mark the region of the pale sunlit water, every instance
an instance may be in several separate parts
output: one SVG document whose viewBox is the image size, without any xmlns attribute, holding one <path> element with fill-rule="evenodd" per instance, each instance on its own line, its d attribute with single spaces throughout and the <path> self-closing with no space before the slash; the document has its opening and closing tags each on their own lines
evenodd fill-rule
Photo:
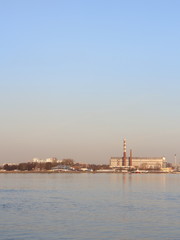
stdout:
<svg viewBox="0 0 180 240">
<path fill-rule="evenodd" d="M 33 239 L 38 240 L 54 239 L 73 240 L 93 239 L 102 240 L 112 239 L 119 240 L 134 240 L 138 239 L 143 240 L 147 239 L 158 240 L 162 239 L 173 240 L 180 239 L 180 174 L 85 174 L 0 174 L 0 239 L 5 240 Z"/>
</svg>

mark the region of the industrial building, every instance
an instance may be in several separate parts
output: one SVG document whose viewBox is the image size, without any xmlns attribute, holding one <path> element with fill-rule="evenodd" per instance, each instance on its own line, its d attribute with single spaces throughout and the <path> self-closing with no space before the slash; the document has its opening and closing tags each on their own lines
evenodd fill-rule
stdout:
<svg viewBox="0 0 180 240">
<path fill-rule="evenodd" d="M 144 157 L 134 157 L 132 153 L 132 150 L 130 150 L 130 154 L 128 158 L 126 152 L 126 139 L 124 139 L 123 142 L 123 156 L 121 157 L 111 157 L 110 162 L 110 167 L 113 168 L 127 168 L 146 169 L 158 169 L 165 168 L 167 163 L 165 157 L 150 157 L 152 158 Z"/>
</svg>

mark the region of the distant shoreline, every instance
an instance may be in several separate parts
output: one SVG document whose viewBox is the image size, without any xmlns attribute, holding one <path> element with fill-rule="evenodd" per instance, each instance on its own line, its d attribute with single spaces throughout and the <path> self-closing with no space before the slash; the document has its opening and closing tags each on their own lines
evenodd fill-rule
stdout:
<svg viewBox="0 0 180 240">
<path fill-rule="evenodd" d="M 144 174 L 142 175 L 149 174 L 180 174 L 180 172 L 154 172 L 140 173 L 122 172 L 111 172 L 95 171 L 91 172 L 83 171 L 46 171 L 42 170 L 44 171 L 0 171 L 0 174 L 48 174 L 46 173 L 51 174 L 86 174 L 84 173 L 89 174 L 119 174 Z"/>
</svg>

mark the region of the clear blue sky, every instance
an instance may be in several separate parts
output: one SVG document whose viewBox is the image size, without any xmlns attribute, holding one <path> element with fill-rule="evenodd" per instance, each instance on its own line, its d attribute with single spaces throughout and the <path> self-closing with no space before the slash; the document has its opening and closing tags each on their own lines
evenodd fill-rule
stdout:
<svg viewBox="0 0 180 240">
<path fill-rule="evenodd" d="M 115 0 L 61 0 L 0 0 L 0 103 L 0 121 L 1 125 L 0 138 L 0 163 L 9 162 L 25 162 L 30 160 L 34 157 L 44 158 L 54 156 L 60 158 L 72 158 L 76 161 L 94 163 L 108 163 L 111 156 L 122 156 L 122 138 L 127 137 L 127 148 L 132 148 L 135 156 L 166 156 L 168 161 L 172 161 L 176 152 L 178 161 L 180 161 L 180 56 L 180 0 L 174 0 L 129 0 L 125 1 Z"/>
</svg>

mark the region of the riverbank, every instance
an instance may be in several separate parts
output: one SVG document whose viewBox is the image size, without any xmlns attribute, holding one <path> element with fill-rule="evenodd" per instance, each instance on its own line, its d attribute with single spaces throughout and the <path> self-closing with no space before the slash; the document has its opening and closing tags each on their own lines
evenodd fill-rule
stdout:
<svg viewBox="0 0 180 240">
<path fill-rule="evenodd" d="M 180 174 L 180 172 L 116 172 L 112 171 L 108 172 L 100 171 L 53 171 L 44 170 L 40 171 L 0 171 L 0 174 L 38 174 L 36 173 L 41 174 L 59 174 L 63 173 L 62 174 L 66 173 L 71 174 L 82 174 L 86 173 L 91 174 L 97 174 L 101 173 L 100 174 L 104 173 L 113 174 L 111 173 L 116 174 Z"/>
</svg>

